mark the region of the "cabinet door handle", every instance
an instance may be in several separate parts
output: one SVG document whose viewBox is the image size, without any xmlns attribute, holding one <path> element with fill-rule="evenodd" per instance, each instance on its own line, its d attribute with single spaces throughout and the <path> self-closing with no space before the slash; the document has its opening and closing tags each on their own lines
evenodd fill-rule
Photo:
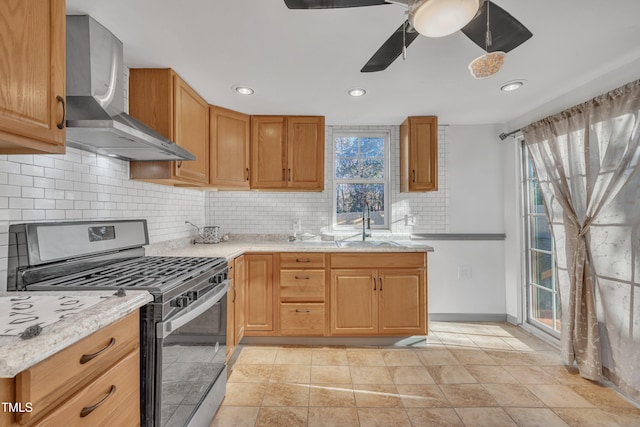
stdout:
<svg viewBox="0 0 640 427">
<path fill-rule="evenodd" d="M 374 288 L 373 290 L 375 291 L 377 290 L 376 287 L 377 289 L 376 282 L 376 278 L 374 277 L 373 276 Z"/>
<path fill-rule="evenodd" d="M 182 164 L 182 160 L 181 160 L 177 162 L 177 168 L 181 168 Z"/>
<path fill-rule="evenodd" d="M 304 310 L 296 309 L 295 312 L 298 313 L 309 313 L 312 311 L 308 309 Z"/>
<path fill-rule="evenodd" d="M 285 181 L 286 181 L 286 170 L 284 167 L 282 170 L 282 180 Z"/>
<path fill-rule="evenodd" d="M 308 276 L 297 276 L 297 275 L 293 277 L 297 280 L 308 280 L 311 278 Z"/>
<path fill-rule="evenodd" d="M 230 287 L 232 288 L 233 292 L 232 304 L 236 302 L 236 298 L 237 292 L 235 285 L 231 285 Z"/>
<path fill-rule="evenodd" d="M 288 172 L 288 181 L 291 181 L 291 170 L 289 167 Z"/>
<path fill-rule="evenodd" d="M 246 181 L 249 181 L 250 177 L 249 168 L 246 168 Z"/>
<path fill-rule="evenodd" d="M 61 120 L 58 124 L 57 122 L 57 128 L 62 130 L 65 126 L 66 120 L 66 106 L 65 99 L 61 96 L 57 95 L 59 96 L 56 96 L 56 100 L 60 102 L 62 105 L 63 111 L 63 115 Z"/>
<path fill-rule="evenodd" d="M 413 183 L 417 182 L 416 181 L 416 173 L 415 168 L 413 171 L 412 169 L 413 177 Z"/>
<path fill-rule="evenodd" d="M 296 262 L 307 263 L 311 262 L 311 260 L 307 258 L 296 258 Z"/>
<path fill-rule="evenodd" d="M 379 290 L 382 291 L 383 289 L 383 279 L 381 276 L 379 279 L 380 287 L 379 285 Z"/>
<path fill-rule="evenodd" d="M 102 349 L 94 353 L 90 354 L 84 354 L 80 359 L 80 364 L 84 364 L 88 362 L 101 354 L 107 350 L 115 345 L 116 341 L 116 339 L 112 337 L 109 343 L 109 344 Z"/>
<path fill-rule="evenodd" d="M 116 391 L 116 386 L 112 385 L 110 390 L 108 394 L 102 399 L 100 401 L 93 405 L 89 406 L 83 408 L 80 413 L 80 417 L 85 417 L 107 401 L 110 397 L 114 395 Z"/>
</svg>

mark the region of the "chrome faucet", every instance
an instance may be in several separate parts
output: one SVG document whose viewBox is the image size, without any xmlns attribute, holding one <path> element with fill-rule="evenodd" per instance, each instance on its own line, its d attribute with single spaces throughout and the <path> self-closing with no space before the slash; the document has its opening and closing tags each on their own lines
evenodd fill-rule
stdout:
<svg viewBox="0 0 640 427">
<path fill-rule="evenodd" d="M 371 237 L 371 215 L 370 206 L 368 202 L 363 205 L 362 224 L 362 241 L 366 241 L 366 237 Z"/>
</svg>

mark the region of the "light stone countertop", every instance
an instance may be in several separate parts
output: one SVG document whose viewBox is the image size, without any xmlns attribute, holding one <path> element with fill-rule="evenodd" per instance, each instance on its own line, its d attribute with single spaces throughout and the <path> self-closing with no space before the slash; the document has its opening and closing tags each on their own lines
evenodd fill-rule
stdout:
<svg viewBox="0 0 640 427">
<path fill-rule="evenodd" d="M 223 257 L 230 260 L 245 253 L 276 252 L 327 252 L 334 253 L 357 252 L 376 252 L 380 253 L 405 252 L 433 252 L 433 247 L 422 243 L 407 241 L 398 241 L 402 246 L 372 246 L 338 247 L 335 241 L 308 240 L 289 242 L 285 241 L 255 240 L 233 240 L 214 244 L 189 244 L 188 246 L 168 248 L 164 250 L 157 248 L 151 253 L 147 251 L 147 255 L 178 256 L 205 257 Z"/>
<path fill-rule="evenodd" d="M 105 296 L 104 300 L 68 318 L 44 327 L 40 335 L 29 339 L 22 339 L 17 336 L 0 336 L 0 378 L 13 378 L 19 373 L 35 365 L 61 350 L 71 345 L 140 308 L 153 299 L 147 291 L 127 291 L 127 295 L 123 297 L 114 296 L 114 291 L 44 291 L 26 292 L 0 292 L 0 298 L 22 295 L 50 296 L 56 298 L 67 295 L 71 296 L 86 295 Z"/>
</svg>

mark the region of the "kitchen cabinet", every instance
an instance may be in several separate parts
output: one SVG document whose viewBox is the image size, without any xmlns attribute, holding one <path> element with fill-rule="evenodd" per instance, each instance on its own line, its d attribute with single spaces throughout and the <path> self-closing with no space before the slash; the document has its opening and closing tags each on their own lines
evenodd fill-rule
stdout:
<svg viewBox="0 0 640 427">
<path fill-rule="evenodd" d="M 48 358 L 11 379 L 0 379 L 0 397 L 7 402 L 21 402 L 24 408 L 27 402 L 31 403 L 32 411 L 15 414 L 15 419 L 8 413 L 0 414 L 1 425 L 49 426 L 140 425 L 140 382 L 139 315 L 137 311 L 100 330 Z"/>
<path fill-rule="evenodd" d="M 427 333 L 426 270 L 426 255 L 419 253 L 401 253 L 379 254 L 347 253 L 331 255 L 331 335 L 423 335 Z"/>
<path fill-rule="evenodd" d="M 322 191 L 324 187 L 324 116 L 251 116 L 251 166 L 250 185 L 252 189 L 286 190 L 305 191 Z"/>
<path fill-rule="evenodd" d="M 400 127 L 400 192 L 417 192 L 436 191 L 438 187 L 438 146 L 437 137 L 438 133 L 437 116 L 423 116 L 421 117 L 408 117 Z"/>
<path fill-rule="evenodd" d="M 230 285 L 228 293 L 227 308 L 227 330 L 226 359 L 229 360 L 235 349 L 242 339 L 244 335 L 244 299 L 245 277 L 245 270 L 244 255 L 234 259 L 229 265 L 228 276 L 230 280 Z"/>
<path fill-rule="evenodd" d="M 244 336 L 274 335 L 274 323 L 273 308 L 274 304 L 273 281 L 273 254 L 250 254 L 244 256 L 246 278 L 245 297 L 245 308 L 244 313 L 245 321 Z"/>
<path fill-rule="evenodd" d="M 278 309 L 276 313 L 278 317 L 279 335 L 284 336 L 318 336 L 326 335 L 326 310 L 327 290 L 325 284 L 325 253 L 280 253 L 277 258 L 279 264 L 277 280 L 278 286 Z"/>
<path fill-rule="evenodd" d="M 0 154 L 39 153 L 64 153 L 66 133 L 65 122 L 65 81 L 66 77 L 65 50 L 65 0 L 7 0 L 0 3 L 0 14 L 2 21 L 0 28 L 0 48 L 3 58 L 0 68 L 0 81 L 2 85 L 0 92 Z"/>
<path fill-rule="evenodd" d="M 129 87 L 129 114 L 196 156 L 196 161 L 130 161 L 130 178 L 162 184 L 196 186 L 209 184 L 210 161 L 209 150 L 209 119 L 210 115 L 209 106 L 184 80 L 171 69 L 131 69 Z"/>
<path fill-rule="evenodd" d="M 242 113 L 215 106 L 210 106 L 210 186 L 225 189 L 249 189 L 250 163 L 250 116 Z"/>
</svg>

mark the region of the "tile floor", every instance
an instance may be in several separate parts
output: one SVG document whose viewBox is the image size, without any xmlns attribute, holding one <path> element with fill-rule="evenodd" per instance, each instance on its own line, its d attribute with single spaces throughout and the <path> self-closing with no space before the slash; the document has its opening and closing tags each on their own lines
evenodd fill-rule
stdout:
<svg viewBox="0 0 640 427">
<path fill-rule="evenodd" d="M 278 426 L 339 427 L 438 426 L 605 427 L 640 427 L 640 409 L 612 389 L 581 378 L 574 369 L 562 366 L 556 349 L 521 329 L 510 324 L 431 322 L 428 346 L 414 349 L 381 347 L 244 346 L 231 371 L 226 397 L 213 422 L 211 427 Z"/>
</svg>

